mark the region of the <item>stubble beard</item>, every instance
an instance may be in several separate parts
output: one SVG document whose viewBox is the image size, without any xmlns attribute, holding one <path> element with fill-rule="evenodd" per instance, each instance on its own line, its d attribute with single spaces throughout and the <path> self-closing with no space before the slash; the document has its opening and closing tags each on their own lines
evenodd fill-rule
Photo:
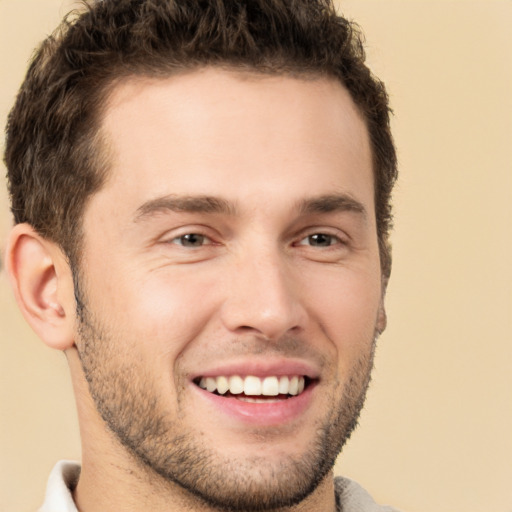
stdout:
<svg viewBox="0 0 512 512">
<path fill-rule="evenodd" d="M 373 365 L 375 338 L 371 343 L 371 350 L 360 358 L 345 386 L 341 397 L 332 395 L 326 416 L 318 421 L 315 436 L 307 450 L 299 456 L 289 456 L 272 465 L 265 457 L 231 459 L 200 441 L 183 425 L 179 408 L 176 417 L 170 417 L 165 410 L 153 385 L 154 380 L 147 369 L 141 368 L 135 359 L 128 365 L 115 354 L 123 344 L 91 316 L 77 288 L 76 292 L 80 344 L 79 355 L 89 390 L 98 411 L 109 429 L 156 485 L 166 482 L 180 487 L 210 508 L 233 512 L 261 512 L 288 508 L 300 503 L 316 489 L 332 469 L 337 456 L 357 425 L 359 415 L 364 403 Z"/>
</svg>

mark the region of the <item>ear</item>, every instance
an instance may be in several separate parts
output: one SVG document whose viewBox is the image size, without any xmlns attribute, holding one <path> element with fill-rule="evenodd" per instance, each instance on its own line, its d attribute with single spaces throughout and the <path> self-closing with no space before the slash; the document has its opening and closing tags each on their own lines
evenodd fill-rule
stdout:
<svg viewBox="0 0 512 512">
<path fill-rule="evenodd" d="M 18 224 L 11 231 L 8 238 L 5 258 L 6 268 L 15 297 L 22 313 L 26 320 L 37 334 L 48 346 L 60 350 L 66 350 L 74 345 L 74 338 L 73 333 L 75 309 L 72 274 L 67 260 L 59 247 L 55 244 L 42 237 L 28 224 Z"/>
<path fill-rule="evenodd" d="M 377 331 L 379 335 L 386 329 L 387 323 L 387 316 L 385 306 L 385 298 L 387 287 L 388 282 L 388 278 L 383 277 L 382 280 L 381 292 L 381 296 L 378 313 L 376 327 Z"/>
</svg>

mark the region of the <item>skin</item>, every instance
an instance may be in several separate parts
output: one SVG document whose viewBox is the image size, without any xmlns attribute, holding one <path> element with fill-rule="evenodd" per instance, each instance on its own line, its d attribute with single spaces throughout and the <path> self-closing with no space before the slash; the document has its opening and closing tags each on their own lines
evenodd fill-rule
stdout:
<svg viewBox="0 0 512 512">
<path fill-rule="evenodd" d="M 371 152 L 365 124 L 345 89 L 335 80 L 260 76 L 207 68 L 167 79 L 132 79 L 114 88 L 101 126 L 112 153 L 108 182 L 89 202 L 83 220 L 83 252 L 77 284 L 84 308 L 82 317 L 77 317 L 72 273 L 59 249 L 24 225 L 15 227 L 10 239 L 8 264 L 15 291 L 25 316 L 47 344 L 67 352 L 77 399 L 83 447 L 83 471 L 74 497 L 81 511 L 150 509 L 156 511 L 215 510 L 171 474 L 174 466 L 162 457 L 180 441 L 203 461 L 206 479 L 218 480 L 214 486 L 203 485 L 199 493 L 228 493 L 238 489 L 266 499 L 287 488 L 288 510 L 335 510 L 330 466 L 354 425 L 368 384 L 376 335 L 386 327 L 375 218 Z M 287 419 L 244 421 L 207 401 L 191 379 L 220 367 L 257 368 L 265 374 L 271 365 L 302 364 L 315 374 L 307 404 Z M 313 479 L 318 462 L 327 457 L 327 467 L 312 490 L 299 482 L 301 474 Z M 185 234 L 200 234 L 202 243 L 187 247 Z M 323 443 L 335 448 L 322 452 L 315 448 Z M 217 208 L 205 208 L 205 197 Z M 141 453 L 154 460 L 141 463 Z"/>
</svg>

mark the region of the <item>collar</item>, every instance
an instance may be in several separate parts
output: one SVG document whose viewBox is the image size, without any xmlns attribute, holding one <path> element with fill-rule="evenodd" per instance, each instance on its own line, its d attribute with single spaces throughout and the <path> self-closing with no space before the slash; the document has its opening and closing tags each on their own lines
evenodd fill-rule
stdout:
<svg viewBox="0 0 512 512">
<path fill-rule="evenodd" d="M 80 473 L 80 466 L 78 462 L 64 460 L 57 463 L 50 474 L 46 490 L 45 500 L 42 506 L 39 508 L 38 512 L 78 512 L 72 496 L 72 493 L 78 481 Z"/>
</svg>

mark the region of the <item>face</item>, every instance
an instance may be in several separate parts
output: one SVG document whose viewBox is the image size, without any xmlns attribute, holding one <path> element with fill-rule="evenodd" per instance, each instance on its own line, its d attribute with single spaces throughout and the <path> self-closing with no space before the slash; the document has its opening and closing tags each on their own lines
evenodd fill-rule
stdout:
<svg viewBox="0 0 512 512">
<path fill-rule="evenodd" d="M 143 462 L 144 470 L 182 487 L 212 505 L 237 510 L 265 509 L 297 503 L 313 491 L 331 469 L 336 456 L 357 421 L 369 379 L 376 332 L 383 328 L 382 291 L 373 197 L 372 159 L 366 127 L 347 92 L 336 81 L 253 76 L 209 69 L 166 79 L 129 81 L 113 91 L 102 128 L 112 151 L 112 168 L 104 188 L 92 197 L 84 216 L 84 241 L 78 286 L 82 307 L 76 343 L 95 406 L 133 460 Z"/>
</svg>

